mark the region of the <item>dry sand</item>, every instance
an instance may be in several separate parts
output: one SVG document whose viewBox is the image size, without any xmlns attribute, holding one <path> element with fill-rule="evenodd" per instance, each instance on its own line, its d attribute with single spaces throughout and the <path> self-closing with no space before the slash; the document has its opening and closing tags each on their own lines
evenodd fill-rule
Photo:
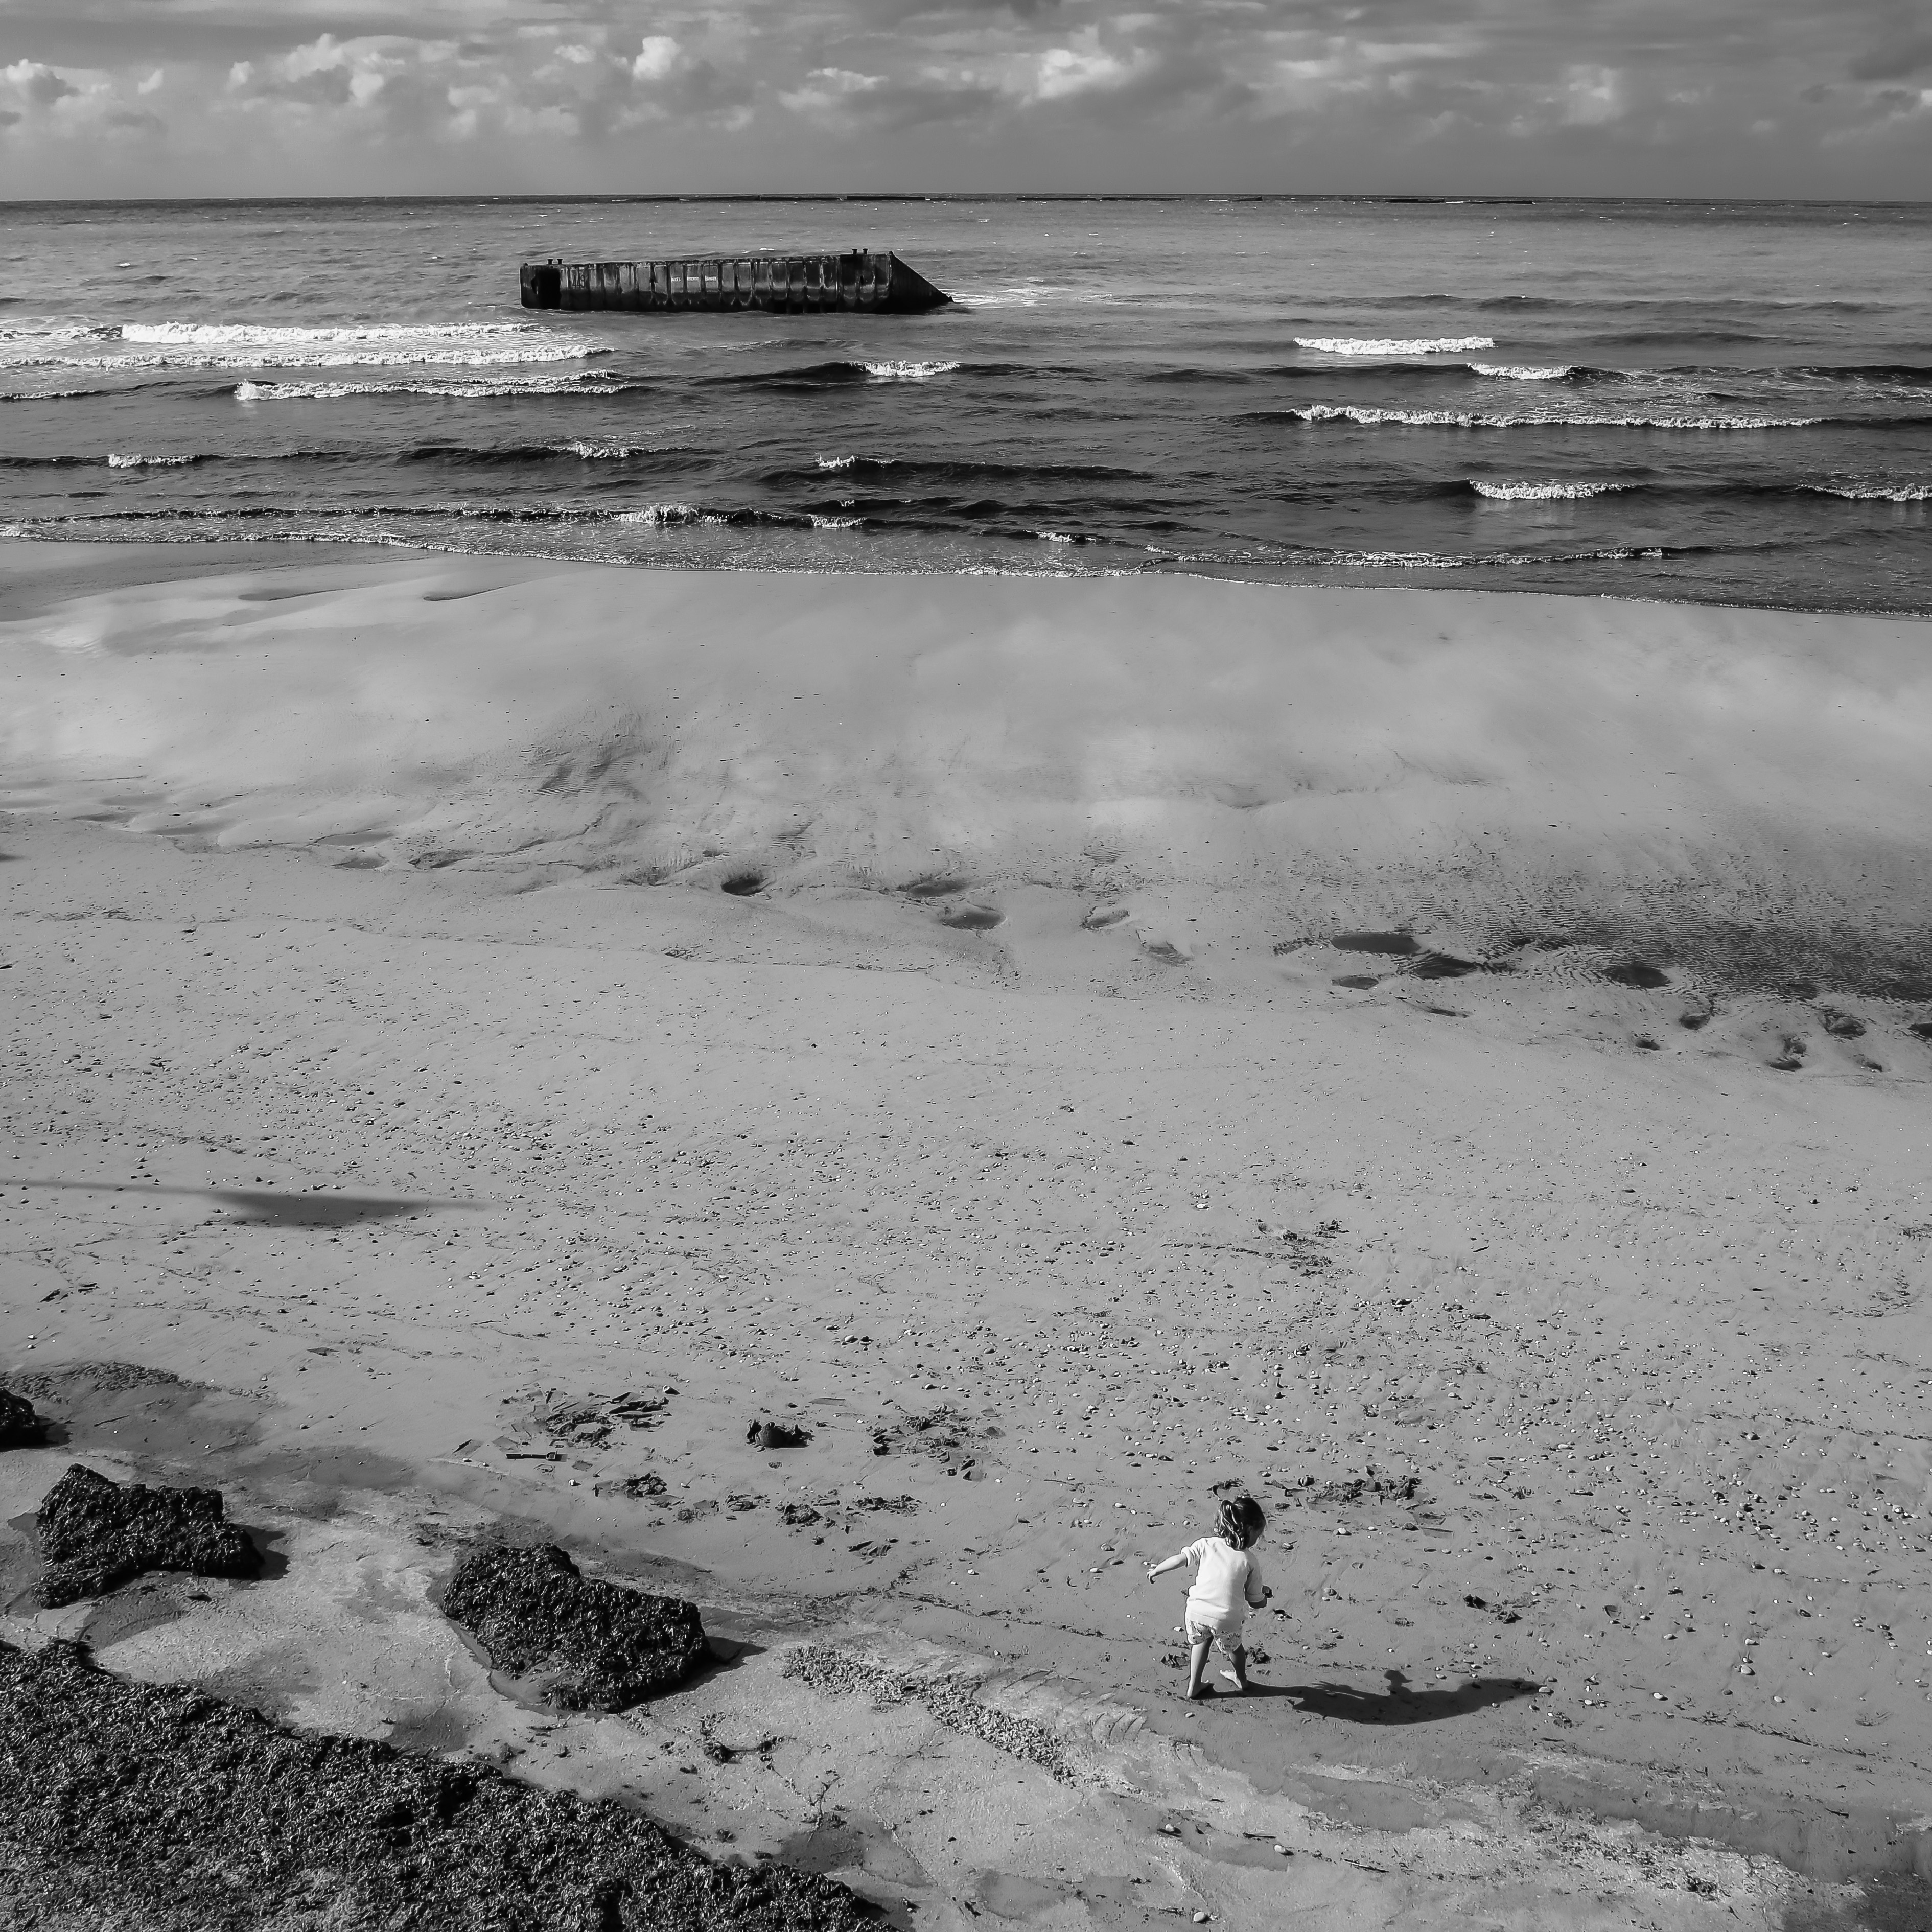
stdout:
<svg viewBox="0 0 1932 1932">
<path fill-rule="evenodd" d="M 107 1473 L 218 1481 L 286 1561 L 260 1584 L 164 1580 L 95 1605 L 0 1618 L 10 1642 L 86 1629 L 111 1668 L 207 1684 L 314 1725 L 500 1755 L 537 1779 L 632 1796 L 710 1850 L 794 1857 L 939 1924 L 1506 1925 L 1922 1925 L 1932 1851 L 1928 1330 L 1932 1054 L 1932 632 L 1924 624 L 1520 597 L 1202 584 L 670 575 L 493 560 L 212 556 L 16 546 L 0 550 L 0 992 L 8 1024 L 0 1165 L 0 1376 L 67 1421 L 66 1445 L 0 1455 L 0 1517 L 22 1517 L 76 1453 Z M 459 1540 L 493 1518 L 699 1601 L 736 1661 L 640 1714 L 556 1720 L 502 1696 L 430 1600 Z M 1142 1573 L 1210 1522 L 1217 1483 L 1262 1497 L 1274 1606 L 1251 1622 L 1261 1695 L 1183 1703 L 1176 1582 Z M 990 1720 L 960 1730 L 958 1686 L 1055 1738 L 1055 1763 Z M 808 1641 L 855 1659 L 847 1696 L 785 1670 Z M 761 1415 L 802 1422 L 808 1446 L 761 1453 L 745 1436 Z M 20 1588 L 31 1552 L 0 1529 L 0 1566 Z M 918 1680 L 881 1703 L 868 1663 Z"/>
</svg>

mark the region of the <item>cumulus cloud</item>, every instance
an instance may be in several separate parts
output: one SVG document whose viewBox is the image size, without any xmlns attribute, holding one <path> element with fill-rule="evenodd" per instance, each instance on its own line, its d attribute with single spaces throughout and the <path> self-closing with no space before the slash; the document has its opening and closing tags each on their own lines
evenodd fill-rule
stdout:
<svg viewBox="0 0 1932 1932">
<path fill-rule="evenodd" d="M 22 59 L 0 71 L 0 76 L 27 100 L 38 106 L 50 106 L 64 98 L 76 95 L 80 91 L 64 77 L 50 67 L 32 60 Z"/>
<path fill-rule="evenodd" d="M 627 186 L 642 177 L 680 188 L 1161 187 L 1630 192 L 1919 193 L 1928 153 L 1918 80 L 1932 70 L 1932 34 L 1905 0 L 223 0 L 218 18 L 204 0 L 8 0 L 12 66 L 0 69 L 0 142 L 10 182 L 42 167 L 32 191 L 219 190 L 245 177 L 282 191 Z M 134 128 L 156 152 L 117 181 L 111 152 L 78 170 L 77 142 L 56 160 L 26 131 L 35 124 L 57 132 Z M 1777 128 L 1773 152 L 1748 152 L 1753 129 Z"/>
</svg>

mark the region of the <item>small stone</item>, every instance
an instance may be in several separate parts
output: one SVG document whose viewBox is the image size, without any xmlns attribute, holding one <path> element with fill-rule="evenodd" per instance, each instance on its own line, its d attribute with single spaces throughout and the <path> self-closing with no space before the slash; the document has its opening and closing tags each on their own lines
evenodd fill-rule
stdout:
<svg viewBox="0 0 1932 1932">
<path fill-rule="evenodd" d="M 1211 1922 L 1210 1915 L 1204 1911 L 1195 1912 L 1192 1916 L 1192 1922 L 1199 1924 Z"/>
<path fill-rule="evenodd" d="M 1755 1675 L 1753 1666 L 1747 1661 L 1739 1666 L 1738 1674 L 1744 1676 L 1750 1676 Z"/>
</svg>

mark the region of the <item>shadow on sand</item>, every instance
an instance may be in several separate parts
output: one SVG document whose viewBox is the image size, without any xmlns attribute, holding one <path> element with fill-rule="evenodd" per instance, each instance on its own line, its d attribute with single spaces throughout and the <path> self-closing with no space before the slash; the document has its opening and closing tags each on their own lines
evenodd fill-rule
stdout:
<svg viewBox="0 0 1932 1932">
<path fill-rule="evenodd" d="M 1402 1671 L 1386 1670 L 1388 1689 L 1379 1694 L 1345 1684 L 1280 1685 L 1252 1683 L 1246 1694 L 1249 1698 L 1287 1697 L 1297 1700 L 1298 1708 L 1311 1714 L 1364 1724 L 1402 1725 L 1442 1721 L 1506 1702 L 1537 1696 L 1540 1686 L 1531 1680 L 1495 1678 L 1471 1678 L 1453 1688 L 1424 1690 L 1412 1688 Z"/>
<path fill-rule="evenodd" d="M 297 1192 L 228 1188 L 210 1188 L 46 1180 L 13 1183 L 24 1188 L 206 1198 L 230 1210 L 239 1222 L 281 1227 L 339 1227 L 428 1212 L 482 1210 L 487 1203 L 467 1200 Z"/>
</svg>

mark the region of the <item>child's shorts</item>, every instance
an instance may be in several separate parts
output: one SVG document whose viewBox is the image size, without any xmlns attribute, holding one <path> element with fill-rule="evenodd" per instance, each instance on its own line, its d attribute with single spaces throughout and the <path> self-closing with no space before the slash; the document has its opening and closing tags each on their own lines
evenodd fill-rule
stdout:
<svg viewBox="0 0 1932 1932">
<path fill-rule="evenodd" d="M 1238 1618 L 1222 1618 L 1212 1622 L 1199 1622 L 1190 1617 L 1186 1624 L 1186 1635 L 1190 1647 L 1211 1642 L 1232 1660 L 1235 1653 L 1243 1648 L 1243 1619 Z"/>
</svg>

